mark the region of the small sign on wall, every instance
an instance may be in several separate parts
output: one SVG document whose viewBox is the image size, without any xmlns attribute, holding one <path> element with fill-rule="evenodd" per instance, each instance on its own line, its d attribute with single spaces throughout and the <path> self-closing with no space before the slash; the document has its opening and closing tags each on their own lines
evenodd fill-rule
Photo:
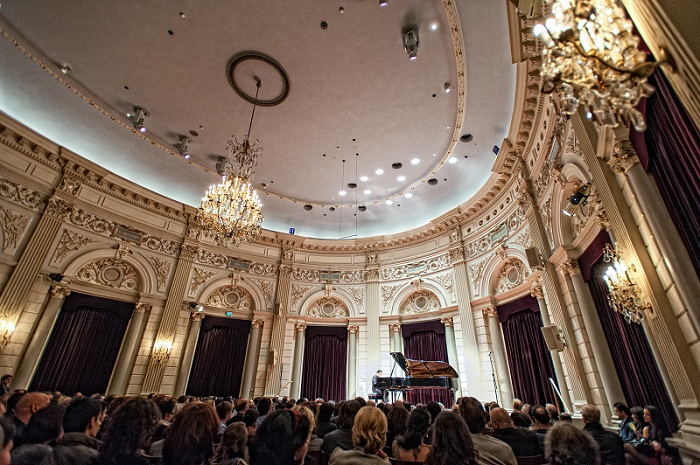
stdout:
<svg viewBox="0 0 700 465">
<path fill-rule="evenodd" d="M 138 244 L 141 244 L 143 237 L 143 233 L 139 231 L 135 231 L 122 226 L 117 225 L 114 231 L 113 236 Z"/>
</svg>

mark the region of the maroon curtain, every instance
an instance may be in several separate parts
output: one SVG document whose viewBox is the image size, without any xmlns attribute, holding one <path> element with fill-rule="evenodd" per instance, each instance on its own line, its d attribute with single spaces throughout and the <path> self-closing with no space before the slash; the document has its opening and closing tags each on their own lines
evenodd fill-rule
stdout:
<svg viewBox="0 0 700 465">
<path fill-rule="evenodd" d="M 438 321 L 432 321 L 401 325 L 404 344 L 404 353 L 405 357 L 416 360 L 439 361 L 447 362 L 448 359 L 444 325 Z M 440 402 L 449 409 L 454 403 L 454 396 L 453 391 L 446 389 L 418 389 L 406 392 L 406 400 L 413 404 L 421 403 L 426 404 L 430 401 Z M 459 383 L 458 379 L 453 382 Z"/>
<path fill-rule="evenodd" d="M 246 353 L 247 344 L 251 322 L 246 320 L 208 316 L 203 321 L 201 327 L 188 384 L 187 393 L 194 396 L 216 396 L 221 397 L 230 396 L 237 397 L 239 393 Z"/>
<path fill-rule="evenodd" d="M 550 355 L 540 328 L 543 326 L 536 299 L 528 296 L 498 307 L 499 321 L 501 322 L 509 367 L 513 388 L 513 395 L 527 403 L 536 404 L 554 403 L 554 397 L 549 381 L 550 377 L 557 383 Z"/>
<path fill-rule="evenodd" d="M 622 315 L 611 309 L 607 301 L 608 289 L 603 277 L 608 265 L 601 257 L 592 267 L 591 277 L 588 283 L 599 317 L 625 397 L 626 403 L 630 406 L 642 406 L 650 404 L 658 407 L 662 413 L 670 430 L 675 432 L 678 424 L 678 420 L 642 326 L 638 324 L 628 324 Z M 616 402 L 620 399 L 611 399 Z"/>
<path fill-rule="evenodd" d="M 301 386 L 301 395 L 309 399 L 320 398 L 339 401 L 346 399 L 347 344 L 347 327 L 308 326 L 306 330 Z"/>
<path fill-rule="evenodd" d="M 656 92 L 645 100 L 641 108 L 644 112 L 648 127 L 642 136 L 631 131 L 630 139 L 645 168 L 653 177 L 656 182 L 664 202 L 688 252 L 697 274 L 700 275 L 700 211 L 697 204 L 700 197 L 700 132 L 679 101 L 672 88 L 661 71 L 657 70 L 649 79 L 649 83 L 656 88 Z"/>
<path fill-rule="evenodd" d="M 123 338 L 134 308 L 134 304 L 81 294 L 73 292 L 65 300 L 29 389 L 31 391 L 59 391 L 68 395 L 80 392 L 85 395 L 96 393 L 105 393 Z"/>
</svg>

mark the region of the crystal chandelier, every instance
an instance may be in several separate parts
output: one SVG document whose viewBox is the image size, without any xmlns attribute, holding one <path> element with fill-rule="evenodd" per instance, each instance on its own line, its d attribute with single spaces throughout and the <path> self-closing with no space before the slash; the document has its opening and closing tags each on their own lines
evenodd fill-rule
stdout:
<svg viewBox="0 0 700 465">
<path fill-rule="evenodd" d="M 262 153 L 262 148 L 256 145 L 258 141 L 251 143 L 249 139 L 256 107 L 255 102 L 248 130 L 242 142 L 238 142 L 237 138 L 233 135 L 227 144 L 229 155 L 222 168 L 222 183 L 211 186 L 205 197 L 203 198 L 196 217 L 197 224 L 202 227 L 203 231 L 221 245 L 237 245 L 244 241 L 251 240 L 260 234 L 263 217 L 261 210 L 262 204 L 251 182 L 254 175 L 253 168 L 257 163 L 257 159 Z M 261 83 L 260 79 L 256 78 L 256 103 Z"/>
<path fill-rule="evenodd" d="M 568 115 L 575 113 L 579 105 L 583 105 L 589 119 L 607 126 L 630 125 L 637 131 L 646 130 L 646 124 L 642 115 L 635 107 L 641 98 L 649 96 L 655 89 L 646 82 L 658 64 L 646 62 L 647 54 L 638 49 L 639 38 L 632 32 L 633 25 L 615 0 L 544 0 L 551 5 L 551 14 L 544 23 L 535 25 L 533 32 L 544 44 L 541 74 L 543 81 L 542 89 L 544 93 L 558 92 L 561 99 L 561 111 Z"/>
<path fill-rule="evenodd" d="M 612 309 L 624 316 L 628 323 L 636 323 L 640 324 L 644 317 L 644 310 L 650 309 L 650 305 L 645 304 L 640 287 L 632 280 L 629 273 L 637 271 L 633 265 L 627 266 L 623 258 L 610 244 L 606 244 L 603 257 L 605 263 L 611 263 L 604 276 L 607 285 L 609 290 L 608 301 Z"/>
</svg>

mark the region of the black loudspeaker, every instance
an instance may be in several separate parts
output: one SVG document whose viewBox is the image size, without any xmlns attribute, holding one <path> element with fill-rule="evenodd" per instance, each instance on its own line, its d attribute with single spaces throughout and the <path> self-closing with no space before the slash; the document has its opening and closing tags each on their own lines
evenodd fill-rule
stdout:
<svg viewBox="0 0 700 465">
<path fill-rule="evenodd" d="M 543 266 L 542 265 L 539 252 L 536 247 L 530 247 L 525 250 L 526 255 L 529 267 L 532 269 Z"/>
<path fill-rule="evenodd" d="M 558 351 L 562 351 L 566 346 L 563 337 L 559 329 L 556 325 L 551 325 L 542 327 L 541 326 L 541 331 L 545 340 L 547 347 L 550 351 L 554 350 Z"/>
</svg>

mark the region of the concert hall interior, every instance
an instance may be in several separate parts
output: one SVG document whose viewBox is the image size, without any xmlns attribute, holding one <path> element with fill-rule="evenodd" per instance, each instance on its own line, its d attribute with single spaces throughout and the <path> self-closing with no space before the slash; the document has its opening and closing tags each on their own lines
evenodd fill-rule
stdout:
<svg viewBox="0 0 700 465">
<path fill-rule="evenodd" d="M 656 405 L 676 431 L 671 442 L 688 463 L 700 463 L 700 196 L 700 40 L 696 29 L 700 5 L 691 1 L 619 0 L 650 60 L 664 63 L 648 68 L 654 93 L 629 107 L 615 108 L 616 126 L 604 124 L 608 113 L 583 103 L 572 109 L 563 94 L 574 88 L 540 75 L 548 58 L 534 28 L 552 14 L 550 0 L 392 0 L 383 7 L 372 1 L 100 2 L 2 1 L 0 12 L 0 373 L 13 375 L 12 389 L 129 395 L 280 396 L 334 399 L 389 395 L 412 400 L 439 399 L 449 407 L 461 395 L 510 406 L 516 397 L 532 404 L 553 403 L 577 416 L 585 404 L 599 406 L 604 426 L 616 426 L 613 404 Z M 262 204 L 263 227 L 237 243 L 240 231 L 216 233 L 224 220 L 207 222 L 199 202 L 239 160 Z M 371 380 L 381 368 L 381 394 Z M 647 130 L 633 129 L 642 117 Z"/>
</svg>

